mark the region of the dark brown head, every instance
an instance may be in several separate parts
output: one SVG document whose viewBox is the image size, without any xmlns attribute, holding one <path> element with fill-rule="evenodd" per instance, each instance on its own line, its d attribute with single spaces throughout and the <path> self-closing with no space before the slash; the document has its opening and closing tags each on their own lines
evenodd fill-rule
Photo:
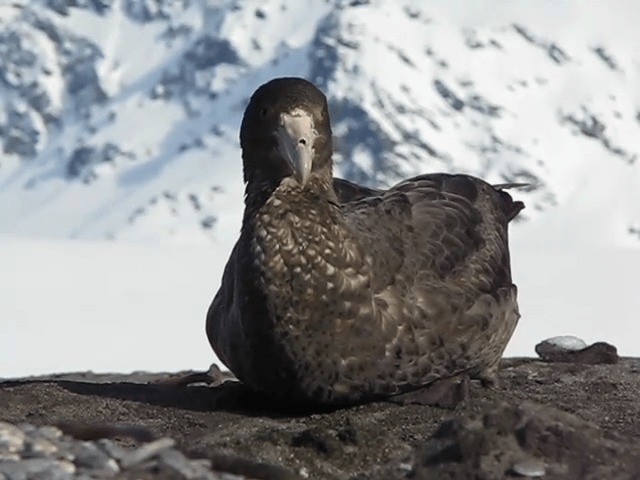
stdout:
<svg viewBox="0 0 640 480">
<path fill-rule="evenodd" d="M 331 157 L 332 153 L 331 131 L 326 98 L 322 92 L 309 81 L 299 78 L 278 78 L 260 86 L 252 96 L 244 114 L 240 134 L 240 141 L 243 152 L 244 172 L 244 179 L 250 189 L 252 183 L 276 187 L 285 177 L 293 177 L 303 189 L 310 181 L 318 180 L 330 183 L 332 175 Z"/>
</svg>

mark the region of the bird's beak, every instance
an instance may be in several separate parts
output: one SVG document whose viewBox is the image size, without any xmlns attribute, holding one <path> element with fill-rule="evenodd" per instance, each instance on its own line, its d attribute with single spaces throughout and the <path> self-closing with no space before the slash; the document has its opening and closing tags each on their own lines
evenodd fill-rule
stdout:
<svg viewBox="0 0 640 480">
<path fill-rule="evenodd" d="M 313 156 L 314 152 L 313 147 L 314 141 L 317 134 L 314 128 L 312 117 L 308 112 L 299 109 L 288 113 L 284 113 L 280 115 L 280 125 L 276 131 L 276 135 L 280 152 L 290 165 L 296 179 L 301 186 L 305 185 L 311 173 Z"/>
</svg>

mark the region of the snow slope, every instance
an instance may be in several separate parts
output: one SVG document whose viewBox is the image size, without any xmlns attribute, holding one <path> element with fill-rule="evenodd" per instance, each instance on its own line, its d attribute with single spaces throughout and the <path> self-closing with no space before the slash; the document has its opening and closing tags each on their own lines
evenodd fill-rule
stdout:
<svg viewBox="0 0 640 480">
<path fill-rule="evenodd" d="M 92 369 L 96 371 L 169 370 L 205 368 L 216 360 L 207 342 L 204 327 L 204 317 L 226 259 L 216 253 L 215 248 L 124 245 L 107 242 L 53 241 L 6 237 L 0 240 L 0 262 L 4 266 L 0 278 L 0 377 Z"/>
<path fill-rule="evenodd" d="M 184 369 L 205 369 L 216 359 L 206 340 L 204 321 L 207 308 L 218 286 L 226 255 L 212 247 L 128 245 L 119 243 L 52 240 L 30 240 L 0 236 L 0 261 L 3 267 L 0 277 L 0 378 L 5 377 L 85 370 L 103 372 L 144 370 L 173 371 Z M 529 250 L 516 247 L 513 253 L 514 275 L 518 284 L 522 317 L 505 354 L 512 356 L 534 356 L 534 345 L 546 337 L 567 334 L 577 335 L 588 342 L 606 341 L 616 345 L 622 355 L 640 355 L 637 339 L 640 335 L 637 313 L 640 309 L 640 300 L 635 279 L 640 268 L 640 249 L 586 247 L 574 248 L 569 255 L 566 249 Z"/>
<path fill-rule="evenodd" d="M 200 244 L 215 242 L 224 237 L 240 213 L 242 190 L 237 133 L 247 97 L 259 84 L 275 76 L 300 75 L 315 81 L 328 94 L 336 138 L 338 174 L 373 185 L 388 185 L 404 177 L 428 171 L 459 171 L 475 174 L 495 182 L 526 181 L 532 186 L 520 194 L 530 207 L 522 216 L 535 223 L 551 211 L 568 220 L 575 204 L 597 207 L 592 221 L 618 243 L 640 243 L 640 164 L 637 138 L 640 134 L 640 56 L 637 5 L 632 1 L 578 3 L 568 0 L 530 5 L 524 2 L 322 1 L 153 1 L 114 0 L 67 2 L 48 0 L 24 0 L 0 5 L 0 178 L 0 231 L 8 234 Z"/>
</svg>

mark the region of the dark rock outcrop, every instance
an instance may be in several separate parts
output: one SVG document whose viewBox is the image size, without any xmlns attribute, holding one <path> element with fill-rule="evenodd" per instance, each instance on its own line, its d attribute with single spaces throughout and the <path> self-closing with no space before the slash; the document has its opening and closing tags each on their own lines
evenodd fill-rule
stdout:
<svg viewBox="0 0 640 480">
<path fill-rule="evenodd" d="M 68 433 L 88 439 L 113 434 L 115 445 L 136 452 L 150 439 L 173 437 L 177 448 L 192 458 L 207 459 L 212 471 L 232 472 L 243 477 L 263 479 L 415 479 L 520 478 L 567 479 L 584 478 L 631 479 L 640 476 L 640 359 L 623 358 L 616 364 L 591 365 L 568 363 L 549 363 L 528 359 L 506 359 L 499 376 L 500 386 L 488 390 L 472 383 L 470 397 L 454 411 L 415 405 L 400 406 L 390 403 L 375 403 L 325 412 L 293 411 L 269 403 L 221 375 L 213 388 L 197 384 L 186 386 L 166 375 L 135 374 L 131 376 L 80 374 L 0 382 L 0 420 L 14 424 L 61 425 Z M 181 478 L 159 466 L 153 475 L 135 470 L 139 478 Z M 169 448 L 148 465 L 161 465 L 180 454 Z M 120 478 L 129 478 L 126 466 L 121 468 Z M 127 437 L 127 431 L 138 432 Z"/>
</svg>

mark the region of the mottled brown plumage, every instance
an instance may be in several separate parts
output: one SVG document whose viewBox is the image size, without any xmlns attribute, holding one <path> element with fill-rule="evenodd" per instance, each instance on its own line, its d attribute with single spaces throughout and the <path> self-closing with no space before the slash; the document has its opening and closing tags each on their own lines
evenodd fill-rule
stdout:
<svg viewBox="0 0 640 480">
<path fill-rule="evenodd" d="M 280 398 L 326 403 L 351 403 L 410 391 L 462 373 L 475 378 L 491 378 L 519 317 L 515 287 L 512 283 L 506 226 L 524 205 L 513 201 L 508 194 L 472 176 L 441 174 L 423 175 L 402 182 L 386 191 L 366 188 L 332 177 L 331 132 L 325 96 L 313 85 L 303 79 L 287 78 L 273 80 L 256 90 L 246 110 L 241 130 L 246 197 L 242 230 L 224 272 L 222 284 L 207 314 L 207 335 L 215 352 L 237 377 L 251 387 Z"/>
</svg>

